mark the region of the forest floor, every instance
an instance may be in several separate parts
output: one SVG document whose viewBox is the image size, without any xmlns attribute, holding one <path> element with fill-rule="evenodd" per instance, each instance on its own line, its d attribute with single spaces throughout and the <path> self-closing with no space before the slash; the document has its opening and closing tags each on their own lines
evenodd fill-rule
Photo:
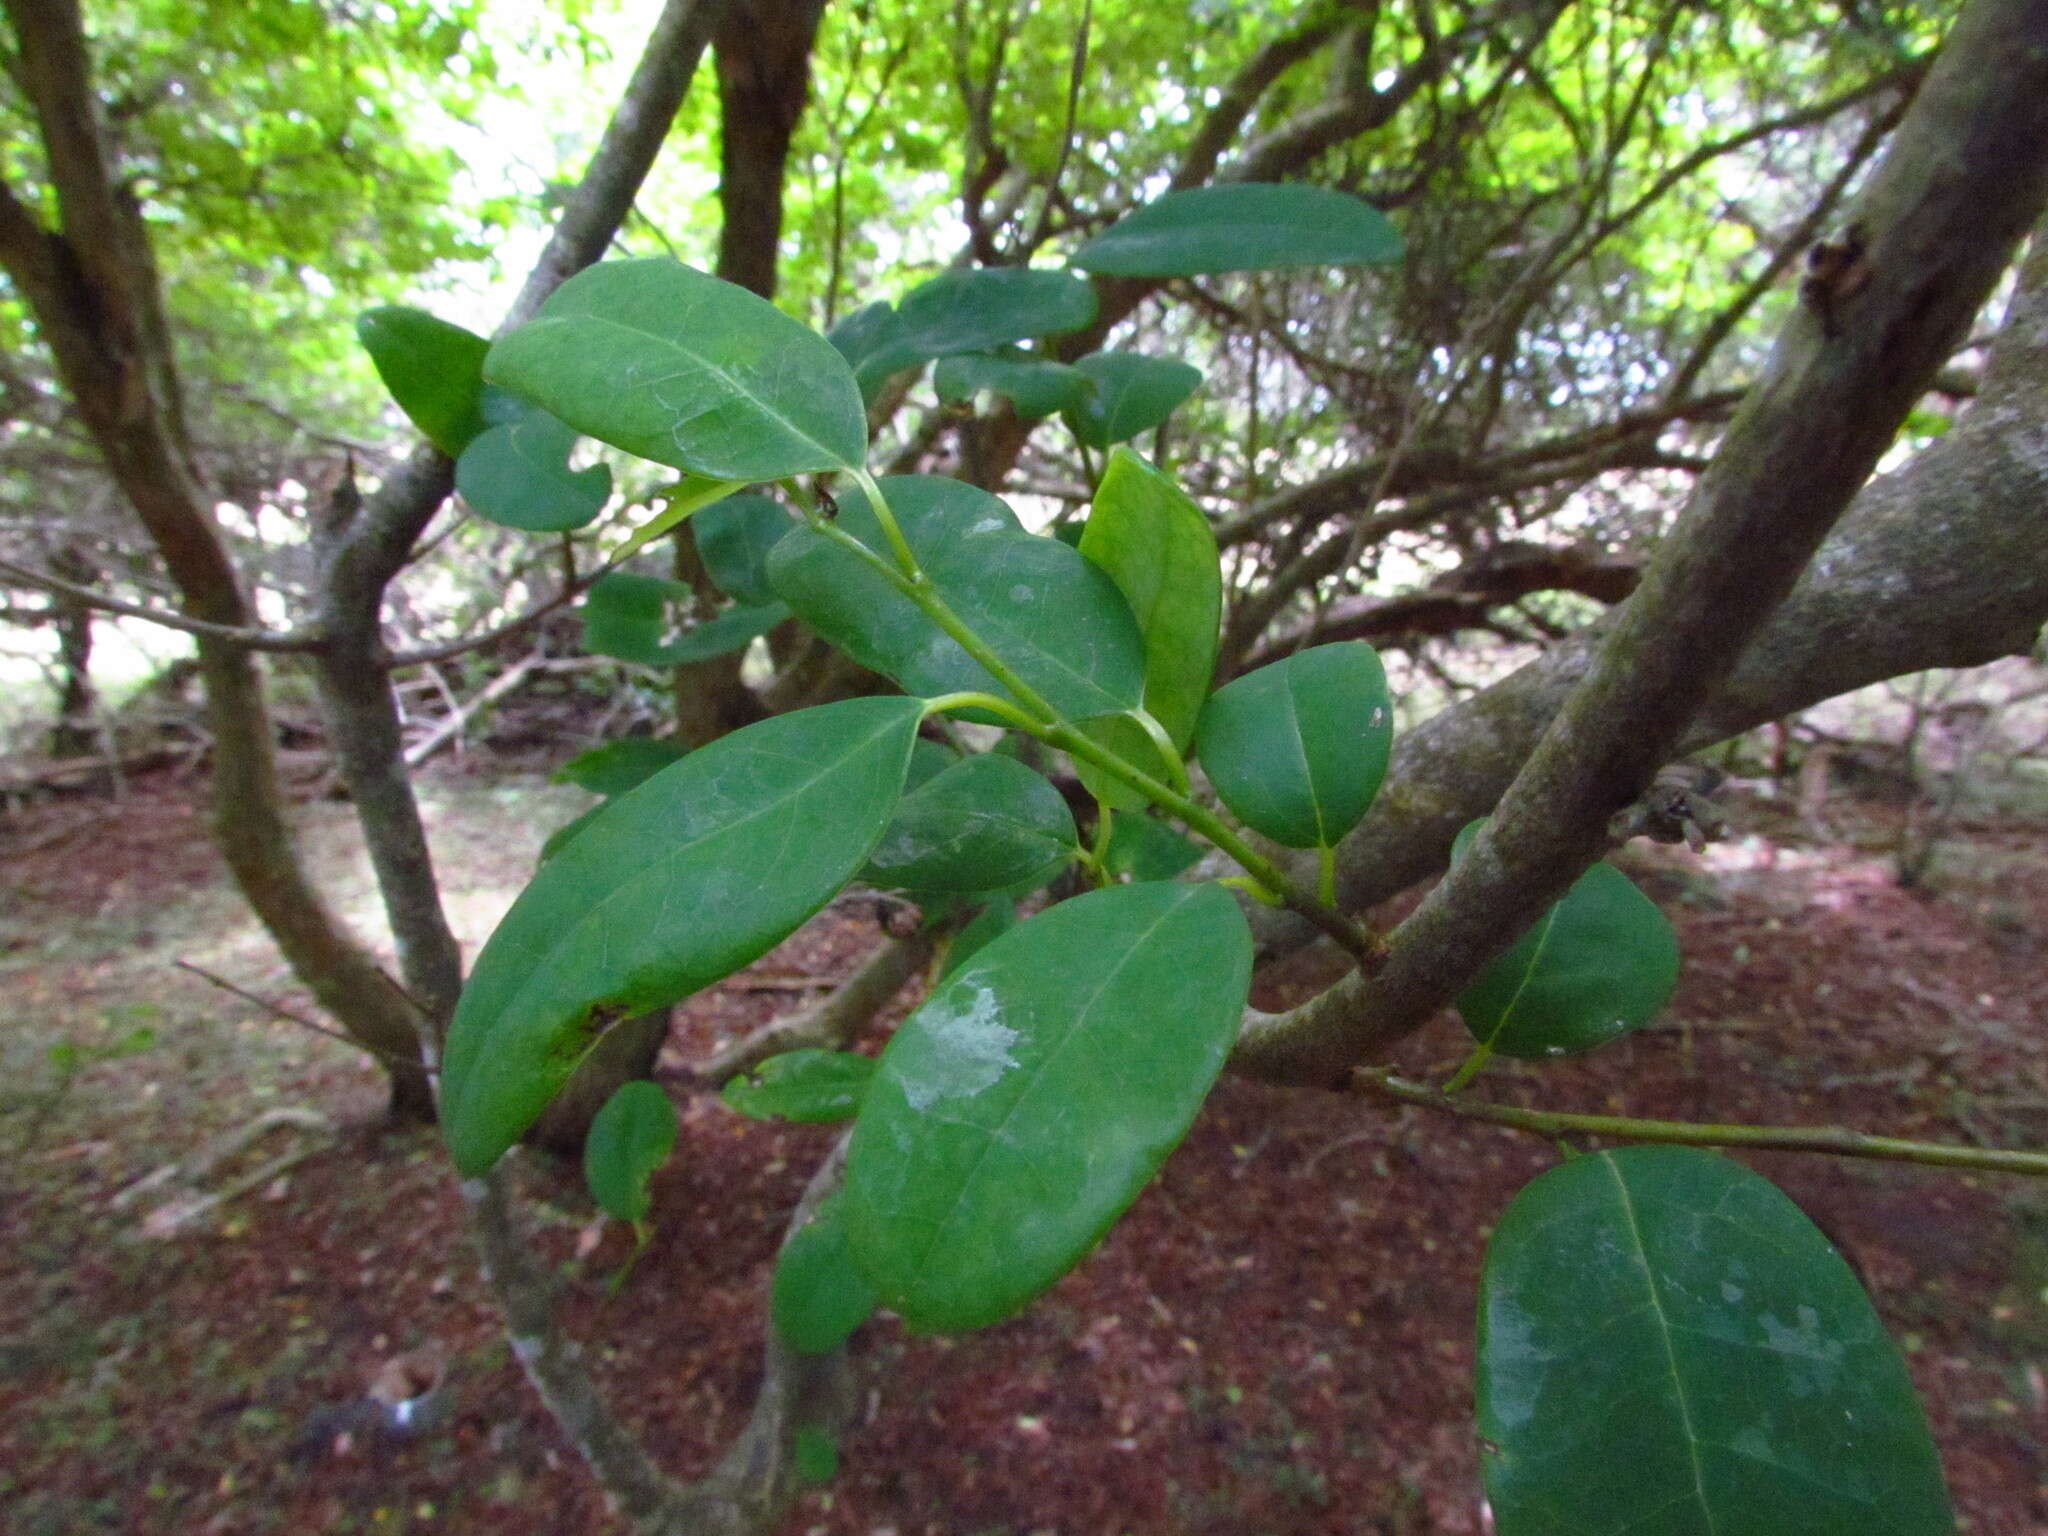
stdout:
<svg viewBox="0 0 2048 1536">
<path fill-rule="evenodd" d="M 511 1363 L 432 1133 L 380 1122 L 378 1075 L 360 1056 L 173 967 L 182 959 L 295 1009 L 307 1005 L 220 876 L 192 782 L 162 775 L 133 784 L 124 802 L 61 800 L 0 824 L 0 1527 L 12 1533 L 478 1532 L 572 1536 L 605 1528 L 600 1498 Z M 856 1336 L 863 1402 L 835 1481 L 806 1495 L 785 1528 L 803 1536 L 1297 1536 L 1487 1532 L 1470 1418 L 1474 1290 L 1487 1228 L 1518 1187 L 1558 1158 L 1544 1140 L 1384 1102 L 1225 1080 L 1164 1172 L 1091 1259 L 1017 1320 L 962 1339 L 912 1338 L 885 1319 Z M 2001 817 L 1959 827 L 1919 893 L 1890 878 L 1900 813 L 1884 806 L 1831 805 L 1831 837 L 1751 800 L 1726 845 L 1631 861 L 1682 933 L 1685 977 L 1665 1020 L 1581 1063 L 1490 1070 L 1474 1091 L 1490 1098 L 1637 1115 L 1855 1126 L 1899 1135 L 2008 1146 L 2048 1145 L 2048 826 Z M 663 1067 L 683 1106 L 678 1151 L 656 1182 L 655 1237 L 615 1295 L 607 1289 L 630 1244 L 595 1217 L 576 1170 L 516 1159 L 532 1227 L 565 1278 L 563 1316 L 665 1466 L 684 1476 L 706 1471 L 744 1420 L 756 1376 L 765 1283 L 787 1213 L 834 1131 L 749 1123 L 685 1084 L 685 1063 L 849 970 L 877 936 L 865 913 L 830 913 L 749 971 L 685 1005 Z M 1750 1158 L 1822 1224 L 1864 1275 L 1922 1390 L 1965 1529 L 1986 1536 L 2048 1533 L 2048 1186 L 1890 1165 L 1769 1154 Z M 438 854 L 463 938 L 478 941 L 529 873 L 539 838 L 581 806 L 576 792 L 448 769 L 425 784 Z M 400 1354 L 425 1347 L 445 1354 L 453 1412 L 437 1431 L 400 1446 L 306 1438 L 306 1424 Z M 279 1124 L 201 1187 L 297 1153 L 240 1194 L 181 1220 L 177 1187 L 136 1183 L 276 1108 L 312 1110 L 330 1130 Z M 372 890 L 341 805 L 306 806 L 307 842 L 345 909 L 372 932 Z M 1410 1041 L 1400 1060 L 1411 1076 L 1448 1071 L 1464 1038 L 1447 1019 Z M 1266 983 L 1268 1004 L 1318 980 L 1312 955 Z"/>
</svg>

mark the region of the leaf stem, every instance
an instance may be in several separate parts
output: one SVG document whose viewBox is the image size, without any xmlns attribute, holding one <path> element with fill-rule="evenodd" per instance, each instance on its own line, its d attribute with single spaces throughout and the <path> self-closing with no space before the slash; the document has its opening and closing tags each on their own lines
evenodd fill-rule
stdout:
<svg viewBox="0 0 2048 1536">
<path fill-rule="evenodd" d="M 1461 1091 L 1481 1072 L 1491 1059 L 1493 1048 L 1491 1042 L 1480 1042 L 1440 1091 L 1445 1095 L 1453 1095 Z"/>
<path fill-rule="evenodd" d="M 916 586 L 927 585 L 927 580 L 876 480 L 863 466 L 852 469 L 853 476 L 865 494 L 890 546 L 904 577 Z"/>
<path fill-rule="evenodd" d="M 1575 1134 L 1608 1137 L 1640 1142 L 1822 1153 L 1846 1157 L 2048 1177 L 2048 1152 L 1977 1148 L 1875 1135 L 1841 1126 L 1802 1127 L 1658 1120 L 1530 1109 L 1494 1102 L 1454 1099 L 1448 1093 L 1396 1077 L 1387 1068 L 1359 1068 L 1353 1078 L 1359 1085 L 1400 1101 L 1550 1137 Z"/>
<path fill-rule="evenodd" d="M 1318 898 L 1324 905 L 1335 908 L 1337 904 L 1335 879 L 1336 875 L 1335 849 L 1330 844 L 1318 845 L 1318 875 L 1317 890 Z"/>
</svg>

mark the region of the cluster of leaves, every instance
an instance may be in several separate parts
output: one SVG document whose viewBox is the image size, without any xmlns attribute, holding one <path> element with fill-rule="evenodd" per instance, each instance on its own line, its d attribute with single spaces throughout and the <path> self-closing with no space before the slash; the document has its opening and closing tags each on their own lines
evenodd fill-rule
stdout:
<svg viewBox="0 0 2048 1536">
<path fill-rule="evenodd" d="M 606 802 L 562 837 L 479 957 L 445 1043 L 441 1111 L 457 1168 L 481 1174 L 532 1124 L 608 1026 L 706 986 L 767 952 L 853 880 L 907 892 L 929 915 L 980 907 L 940 980 L 878 1058 L 816 1051 L 773 1060 L 726 1095 L 741 1113 L 852 1120 L 843 1185 L 785 1245 L 772 1288 L 774 1326 L 797 1351 L 834 1349 L 879 1305 L 921 1330 L 977 1329 L 1014 1314 L 1076 1265 L 1144 1187 L 1190 1124 L 1235 1044 L 1252 972 L 1249 927 L 1222 883 L 1175 881 L 1193 846 L 1157 818 L 1177 820 L 1239 862 L 1252 895 L 1312 904 L 1243 834 L 1328 854 L 1368 811 L 1387 766 L 1392 712 L 1380 660 L 1358 641 L 1306 649 L 1211 691 L 1222 573 L 1206 519 L 1165 474 L 1116 445 L 1075 543 L 1028 531 L 1001 499 L 951 479 L 870 477 L 864 396 L 894 373 L 938 360 L 961 386 L 1027 392 L 1065 380 L 1045 359 L 1006 350 L 1089 322 L 1093 290 L 1075 271 L 956 272 L 823 338 L 750 294 L 667 260 L 597 266 L 564 284 L 530 324 L 490 345 L 414 316 L 374 316 L 364 334 L 401 403 L 461 461 L 465 491 L 503 521 L 568 519 L 567 455 L 577 432 L 682 473 L 669 509 L 638 534 L 709 516 L 709 564 L 744 612 L 793 616 L 905 690 L 782 714 L 687 754 L 620 743 L 571 766 Z M 1713 1154 L 1665 1149 L 1576 1158 L 1523 1191 L 1493 1237 L 1481 1305 L 1480 1398 L 1489 1485 L 1502 1531 L 1771 1529 L 1935 1531 L 1947 1527 L 1939 1469 L 1897 1356 L 1840 1258 L 1775 1189 Z M 1477 1051 L 1540 1057 L 1585 1051 L 1649 1021 L 1676 982 L 1677 947 L 1661 915 L 1617 870 L 1598 866 L 1460 998 Z M 1147 277 L 1390 258 L 1399 243 L 1366 205 L 1303 188 L 1246 186 L 1166 196 L 1076 250 L 1081 271 Z M 622 1220 L 647 1220 L 650 1177 L 674 1144 L 674 1112 L 660 1092 L 630 1084 L 597 1119 L 588 1154 L 593 1193 Z M 952 714 L 1066 753 L 1100 803 L 1098 836 L 1085 848 L 1063 796 L 1033 767 L 999 751 L 964 755 L 919 733 Z M 659 584 L 594 593 L 589 632 L 650 662 L 665 661 Z M 1085 373 L 1093 392 L 1062 405 L 1083 443 L 1153 409 L 1124 411 L 1119 379 L 1163 379 L 1158 359 Z M 1017 921 L 1016 904 L 1073 870 L 1089 888 Z M 817 506 L 796 476 L 842 474 L 858 488 Z M 1193 796 L 1190 754 L 1229 817 Z M 778 484 L 800 512 L 755 491 Z M 519 459 L 520 430 L 546 450 Z"/>
</svg>

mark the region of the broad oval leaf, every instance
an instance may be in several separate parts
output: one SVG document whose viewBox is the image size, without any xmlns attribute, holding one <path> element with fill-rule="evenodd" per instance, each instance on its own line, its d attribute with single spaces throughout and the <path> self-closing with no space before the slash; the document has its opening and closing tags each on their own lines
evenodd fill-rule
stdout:
<svg viewBox="0 0 2048 1536">
<path fill-rule="evenodd" d="M 835 1195 L 822 1202 L 811 1220 L 789 1237 L 778 1257 L 771 1288 L 771 1316 L 778 1335 L 789 1348 L 800 1354 L 822 1354 L 838 1348 L 873 1311 L 876 1301 L 874 1290 L 854 1264 L 847 1244 L 841 1196 Z"/>
<path fill-rule="evenodd" d="M 875 1070 L 875 1059 L 855 1053 L 803 1048 L 770 1057 L 749 1072 L 734 1076 L 723 1087 L 720 1098 L 734 1111 L 753 1119 L 782 1119 L 798 1123 L 823 1123 L 849 1119 L 856 1113 Z"/>
<path fill-rule="evenodd" d="M 1798 1208 L 1769 1182 L 1722 1155 L 1683 1147 L 1641 1147 L 1577 1157 L 1535 1179 L 1511 1203 L 1488 1243 L 1480 1300 L 1477 1395 L 1485 1481 L 1501 1536 L 1947 1536 L 1955 1530 L 1935 1450 L 1903 1363 L 1848 1266 Z"/>
<path fill-rule="evenodd" d="M 1255 670 L 1218 690 L 1204 707 L 1197 733 L 1197 753 L 1221 799 L 1247 826 L 1289 847 L 1334 846 L 1365 814 L 1384 779 L 1392 736 L 1391 707 L 1384 672 L 1376 652 L 1362 641 L 1316 646 Z"/>
<path fill-rule="evenodd" d="M 1068 424 L 1081 444 L 1100 450 L 1126 441 L 1159 425 L 1200 386 L 1205 376 L 1200 369 L 1181 362 L 1126 352 L 1099 352 L 1079 359 L 1073 367 L 1093 385 L 1093 391 L 1065 410 Z"/>
<path fill-rule="evenodd" d="M 1099 274 L 1133 277 L 1177 277 L 1310 266 L 1384 265 L 1401 259 L 1401 237 L 1384 215 L 1363 200 L 1333 190 L 1300 183 L 1232 183 L 1172 192 L 1130 214 L 1083 245 L 1072 257 L 1074 265 Z"/>
<path fill-rule="evenodd" d="M 1203 511 L 1168 477 L 1127 447 L 1112 450 L 1078 546 L 1081 553 L 1108 573 L 1130 606 L 1143 638 L 1145 654 L 1144 706 L 1183 750 L 1191 740 L 1214 674 L 1222 603 L 1221 569 L 1216 540 Z"/>
<path fill-rule="evenodd" d="M 1097 300 L 1093 285 L 1080 275 L 1066 271 L 1006 267 L 951 268 L 913 289 L 897 304 L 894 340 L 928 358 L 983 351 L 1003 344 L 1079 330 L 1097 318 Z"/>
<path fill-rule="evenodd" d="M 955 480 L 899 476 L 881 482 L 906 538 L 940 595 L 1021 677 L 1071 719 L 1136 707 L 1143 688 L 1143 645 L 1128 606 L 1107 575 L 1064 544 L 1020 531 L 1013 513 L 995 498 Z M 815 530 L 797 527 L 772 549 L 768 577 L 779 596 L 824 636 L 859 662 L 892 677 L 908 691 L 927 696 L 966 689 L 1003 694 L 1001 686 L 877 571 Z M 839 526 L 888 559 L 887 548 L 863 495 L 850 491 L 840 502 Z"/>
<path fill-rule="evenodd" d="M 1202 856 L 1202 847 L 1152 816 L 1126 815 L 1116 817 L 1103 865 L 1114 878 L 1126 878 L 1134 882 L 1172 880 L 1193 866 Z"/>
<path fill-rule="evenodd" d="M 1093 395 L 1093 381 L 1077 368 L 1020 351 L 1006 350 L 999 352 L 956 355 L 940 360 L 934 370 L 933 387 L 941 401 L 950 404 L 969 400 L 976 392 L 986 391 L 1011 400 L 1020 419 L 1035 420 L 1066 410 L 1077 410 Z"/>
<path fill-rule="evenodd" d="M 562 765 L 550 776 L 553 783 L 571 783 L 592 793 L 608 797 L 624 794 L 687 754 L 687 746 L 671 738 L 627 737 L 587 750 Z"/>
<path fill-rule="evenodd" d="M 365 311 L 356 322 L 357 334 L 394 401 L 436 448 L 453 459 L 487 426 L 481 403 L 483 361 L 490 345 L 487 338 L 409 306 L 382 306 Z"/>
<path fill-rule="evenodd" d="M 736 605 L 666 641 L 668 604 L 689 601 L 695 596 L 687 584 L 628 572 L 611 572 L 592 584 L 582 607 L 586 651 L 654 668 L 690 663 L 738 650 L 791 615 L 788 608 L 778 602 L 754 607 Z"/>
<path fill-rule="evenodd" d="M 493 343 L 483 368 L 486 379 L 540 405 L 578 430 L 640 456 L 720 481 L 760 481 L 861 465 L 867 442 L 865 414 L 851 371 L 832 344 L 756 295 L 665 257 L 599 263 L 568 279 L 545 301 L 532 321 Z"/>
<path fill-rule="evenodd" d="M 874 697 L 801 710 L 745 728 L 696 751 L 613 802 L 545 864 L 486 943 L 459 1001 L 448 1035 L 442 1079 L 442 1128 L 463 1174 L 481 1174 L 525 1130 L 607 1027 L 619 1020 L 666 1005 L 758 958 L 822 907 L 864 861 L 896 805 L 923 706 L 915 699 Z"/>
<path fill-rule="evenodd" d="M 767 553 L 794 525 L 790 515 L 773 498 L 758 494 L 742 494 L 726 498 L 698 513 L 694 525 L 697 550 L 708 574 L 719 589 L 739 603 L 753 607 L 777 601 L 766 575 Z"/>
<path fill-rule="evenodd" d="M 584 527 L 602 512 L 612 490 L 611 468 L 601 463 L 576 471 L 567 463 L 578 434 L 545 411 L 530 410 L 517 421 L 484 429 L 461 451 L 456 470 L 456 488 L 475 511 L 493 523 L 527 532 L 564 532 Z"/>
<path fill-rule="evenodd" d="M 889 379 L 906 370 L 921 366 L 929 358 L 903 340 L 894 305 L 879 300 L 851 313 L 834 325 L 826 337 L 851 367 L 864 404 L 871 404 Z"/>
<path fill-rule="evenodd" d="M 650 1178 L 673 1151 L 679 1119 L 673 1103 L 657 1084 L 643 1079 L 622 1083 L 593 1118 L 584 1144 L 584 1166 L 587 1185 L 599 1206 L 616 1219 L 636 1223 L 646 1220 L 651 1205 Z"/>
<path fill-rule="evenodd" d="M 1057 789 L 1041 775 L 1010 757 L 983 753 L 950 766 L 904 798 L 859 878 L 879 887 L 936 892 L 979 892 L 1047 879 L 1076 855 L 1078 838 L 1070 809 Z"/>
<path fill-rule="evenodd" d="M 1251 972 L 1250 934 L 1234 901 L 1218 886 L 1148 884 L 1102 889 L 1050 908 L 995 939 L 952 975 L 898 1031 L 884 1054 L 851 1139 L 845 1190 L 847 1229 L 855 1259 L 887 1304 L 918 1330 L 983 1327 L 1017 1311 L 1079 1261 L 1143 1188 L 1192 1122 L 1236 1036 Z"/>
</svg>

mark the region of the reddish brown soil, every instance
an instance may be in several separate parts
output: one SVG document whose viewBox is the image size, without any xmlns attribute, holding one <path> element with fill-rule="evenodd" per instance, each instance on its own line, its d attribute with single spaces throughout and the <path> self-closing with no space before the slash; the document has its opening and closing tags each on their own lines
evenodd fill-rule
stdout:
<svg viewBox="0 0 2048 1536">
<path fill-rule="evenodd" d="M 1474 1533 L 1486 1530 L 1469 1421 L 1473 1292 L 1486 1229 L 1517 1188 L 1557 1157 L 1543 1140 L 1374 1100 L 1225 1081 L 1158 1182 L 1089 1261 L 1018 1320 L 960 1340 L 913 1339 L 885 1320 L 856 1336 L 865 1400 L 835 1483 L 805 1497 L 786 1529 L 806 1536 Z M 459 1206 L 430 1134 L 375 1124 L 375 1076 L 322 1053 L 270 1085 L 351 1122 L 338 1144 L 173 1240 L 134 1240 L 137 1210 L 111 1210 L 111 1196 L 165 1151 L 128 1146 L 120 1120 L 140 1067 L 98 1067 L 30 1145 L 7 1152 L 0 1239 L 0 1524 L 12 1531 L 293 1532 L 428 1530 L 569 1536 L 606 1527 L 593 1484 L 512 1367 L 463 1235 Z M 1908 1136 L 2009 1145 L 2048 1144 L 2048 836 L 2002 824 L 1966 831 L 1933 895 L 1900 891 L 1880 854 L 1754 841 L 1711 881 L 1666 858 L 1642 873 L 1683 934 L 1686 979 L 1666 1022 L 1580 1064 L 1489 1071 L 1477 1091 L 1495 1099 L 1641 1115 L 1858 1126 Z M 1968 1531 L 2000 1536 L 2048 1531 L 2048 1192 L 2018 1180 L 1780 1155 L 1751 1158 L 1820 1221 L 1859 1267 L 1910 1358 Z M 685 1095 L 678 1153 L 657 1180 L 657 1235 L 615 1298 L 604 1290 L 626 1242 L 594 1225 L 576 1173 L 527 1160 L 521 1176 L 540 1241 L 565 1268 L 567 1322 L 661 1460 L 682 1476 L 706 1470 L 745 1418 L 756 1371 L 764 1284 L 786 1214 L 833 1130 L 750 1124 L 703 1095 Z M 203 825 L 173 786 L 0 866 L 43 920 L 175 901 L 214 872 Z M 287 1455 L 309 1414 L 361 1392 L 365 1376 L 393 1353 L 431 1343 L 448 1352 L 459 1407 L 446 1431 L 395 1449 L 351 1444 L 304 1461 Z M 668 1059 L 671 1069 L 795 1000 L 761 981 L 844 973 L 875 936 L 865 914 L 840 912 L 686 1010 Z M 65 1007 L 80 978 L 53 963 L 5 976 L 14 1021 Z M 1456 1026 L 1441 1021 L 1402 1053 L 1405 1070 L 1442 1073 L 1462 1052 Z M 1267 982 L 1271 1001 L 1315 984 L 1313 959 Z M 218 1125 L 249 1111 L 222 1075 Z M 1851 830 L 1880 843 L 1888 825 L 1864 812 Z"/>
</svg>

